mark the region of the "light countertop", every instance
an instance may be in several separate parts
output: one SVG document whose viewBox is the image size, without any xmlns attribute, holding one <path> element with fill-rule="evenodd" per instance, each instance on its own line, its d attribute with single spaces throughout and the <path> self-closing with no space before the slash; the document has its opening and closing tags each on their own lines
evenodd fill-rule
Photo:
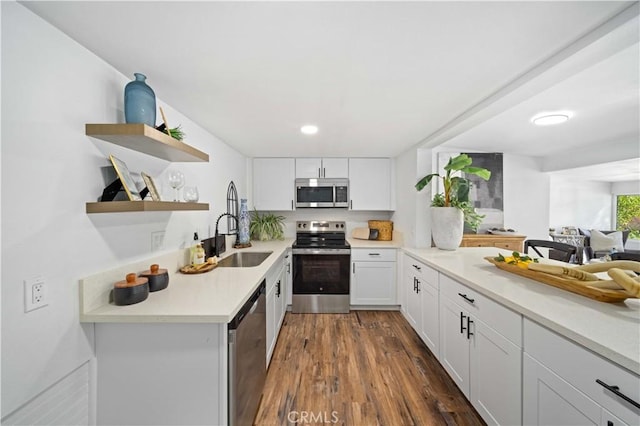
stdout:
<svg viewBox="0 0 640 426">
<path fill-rule="evenodd" d="M 263 263 L 255 267 L 235 268 L 231 267 L 218 267 L 206 273 L 189 275 L 178 272 L 179 267 L 185 265 L 184 254 L 180 252 L 163 255 L 155 259 L 121 267 L 85 278 L 80 283 L 81 308 L 80 322 L 110 322 L 137 323 L 160 322 L 183 323 L 228 323 L 258 287 L 270 269 L 293 243 L 292 239 L 282 241 L 252 242 L 252 248 L 229 250 L 219 257 L 223 258 L 237 251 L 269 251 L 273 252 Z M 127 272 L 140 272 L 149 268 L 149 263 L 158 263 L 161 268 L 167 268 L 169 273 L 169 285 L 166 289 L 151 293 L 145 301 L 133 305 L 117 306 L 108 302 L 113 283 L 123 279 Z"/>
<path fill-rule="evenodd" d="M 453 251 L 445 251 L 432 248 L 418 249 L 404 248 L 404 251 L 445 274 L 503 305 L 579 344 L 635 373 L 640 376 L 640 299 L 628 299 L 623 303 L 614 304 L 601 302 L 522 277 L 499 269 L 485 260 L 484 256 L 496 256 L 498 252 L 511 253 L 497 248 L 463 248 Z"/>
</svg>

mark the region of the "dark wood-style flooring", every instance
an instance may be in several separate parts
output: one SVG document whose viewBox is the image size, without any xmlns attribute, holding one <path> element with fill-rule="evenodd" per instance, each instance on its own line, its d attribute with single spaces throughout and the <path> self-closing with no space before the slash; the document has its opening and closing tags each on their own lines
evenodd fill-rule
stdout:
<svg viewBox="0 0 640 426">
<path fill-rule="evenodd" d="M 480 425 L 484 423 L 402 315 L 396 311 L 353 311 L 348 314 L 287 314 L 268 371 L 263 398 L 256 417 L 256 425 L 331 424 L 354 426 L 382 425 L 387 426 L 418 425 Z"/>
</svg>

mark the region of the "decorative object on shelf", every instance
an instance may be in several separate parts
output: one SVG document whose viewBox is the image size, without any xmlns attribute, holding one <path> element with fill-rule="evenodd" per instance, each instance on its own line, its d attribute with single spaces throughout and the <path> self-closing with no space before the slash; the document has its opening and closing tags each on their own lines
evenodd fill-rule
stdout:
<svg viewBox="0 0 640 426">
<path fill-rule="evenodd" d="M 141 171 L 141 175 L 145 184 L 149 194 L 150 194 L 153 201 L 161 201 L 161 198 L 159 193 L 151 176 Z"/>
<path fill-rule="evenodd" d="M 137 277 L 135 273 L 128 273 L 124 281 L 119 281 L 114 284 L 112 296 L 113 296 L 113 301 L 115 305 L 129 305 L 141 302 L 147 299 L 149 292 L 149 288 L 148 279 L 144 277 Z"/>
<path fill-rule="evenodd" d="M 154 91 L 145 83 L 146 76 L 140 73 L 134 73 L 135 79 L 126 85 L 124 91 L 124 101 L 125 119 L 126 123 L 143 123 L 155 128 L 156 113 L 156 99 Z"/>
<path fill-rule="evenodd" d="M 282 240 L 284 239 L 284 217 L 276 215 L 272 213 L 264 213 L 261 215 L 258 211 L 254 210 L 251 215 L 250 233 L 253 238 L 262 241 L 275 239 Z"/>
<path fill-rule="evenodd" d="M 149 291 L 152 292 L 159 291 L 164 289 L 168 287 L 169 281 L 169 277 L 168 270 L 159 268 L 159 264 L 151 264 L 149 270 L 143 271 L 140 276 L 148 279 L 149 285 Z"/>
<path fill-rule="evenodd" d="M 510 264 L 504 261 L 500 261 L 493 257 L 485 257 L 486 260 L 501 269 L 552 286 L 603 302 L 612 303 L 621 302 L 628 298 L 637 298 L 640 294 L 640 283 L 628 275 L 624 270 L 640 272 L 640 262 L 624 261 L 616 261 L 577 266 L 568 268 L 556 265 L 551 265 L 536 263 L 529 263 L 527 269 L 515 264 Z M 602 280 L 592 274 L 606 271 L 613 280 Z M 579 275 L 582 279 L 568 276 L 569 272 L 573 275 Z M 544 273 L 539 269 L 545 269 Z"/>
<path fill-rule="evenodd" d="M 485 180 L 490 178 L 491 172 L 486 169 L 471 166 L 472 160 L 467 154 L 461 154 L 455 157 L 451 157 L 444 168 L 446 172 L 444 177 L 437 173 L 429 174 L 418 181 L 415 186 L 419 192 L 424 188 L 436 177 L 441 178 L 445 193 L 438 193 L 433 196 L 431 207 L 431 226 L 433 239 L 436 247 L 445 250 L 454 250 L 461 244 L 465 221 L 473 230 L 477 228 L 483 216 L 477 214 L 473 206 L 468 199 L 470 184 L 469 180 L 461 176 L 454 176 L 455 172 L 475 175 Z"/>
<path fill-rule="evenodd" d="M 391 241 L 393 232 L 393 222 L 386 220 L 369 220 L 368 225 L 369 229 L 374 230 L 378 230 L 378 235 L 376 239 L 382 241 Z"/>
<path fill-rule="evenodd" d="M 186 135 L 182 129 L 181 128 L 181 124 L 177 127 L 167 130 L 166 125 L 163 123 L 157 126 L 156 125 L 156 130 L 160 131 L 168 135 L 177 140 L 182 141 Z"/>
<path fill-rule="evenodd" d="M 235 185 L 233 181 L 231 181 L 228 187 L 227 196 L 227 231 L 229 234 L 238 233 L 238 224 L 237 220 L 239 207 L 238 202 L 238 198 L 237 191 Z"/>
<path fill-rule="evenodd" d="M 133 180 L 125 163 L 120 160 L 114 156 L 110 154 L 109 158 L 115 170 L 121 185 L 124 189 L 130 201 L 141 201 L 142 198 Z M 107 200 L 103 199 L 102 201 L 110 201 L 114 199 L 112 198 L 111 200 Z M 115 185 L 115 182 L 108 186 Z M 115 192 L 117 193 L 117 189 Z"/>
<path fill-rule="evenodd" d="M 243 245 L 250 244 L 250 234 L 249 230 L 250 226 L 250 218 L 249 213 L 247 207 L 247 199 L 241 199 L 240 202 L 239 226 L 238 243 L 239 245 Z"/>
<path fill-rule="evenodd" d="M 185 186 L 183 192 L 183 197 L 185 202 L 197 202 L 199 199 L 199 195 L 198 188 L 195 186 Z"/>
<path fill-rule="evenodd" d="M 174 200 L 172 201 L 179 202 L 179 189 L 183 187 L 185 183 L 185 179 L 183 173 L 175 169 L 168 172 L 168 182 L 171 187 L 175 190 Z"/>
</svg>

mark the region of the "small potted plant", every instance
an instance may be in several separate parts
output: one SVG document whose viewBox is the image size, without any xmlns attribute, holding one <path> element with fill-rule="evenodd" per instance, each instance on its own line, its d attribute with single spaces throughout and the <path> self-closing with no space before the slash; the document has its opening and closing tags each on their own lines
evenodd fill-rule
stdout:
<svg viewBox="0 0 640 426">
<path fill-rule="evenodd" d="M 251 214 L 251 219 L 249 229 L 251 235 L 254 240 L 264 241 L 273 239 L 284 240 L 284 218 L 285 217 L 266 212 L 262 214 L 255 210 Z"/>
<path fill-rule="evenodd" d="M 461 176 L 462 173 L 473 174 L 485 180 L 490 179 L 491 173 L 488 169 L 471 166 L 473 160 L 466 154 L 461 154 L 455 157 L 450 158 L 444 169 L 446 173 L 442 176 L 436 172 L 425 176 L 418 181 L 415 186 L 419 192 L 423 189 L 435 178 L 442 179 L 444 192 L 435 194 L 431 203 L 432 236 L 437 247 L 444 250 L 454 250 L 461 244 L 465 222 L 475 231 L 484 216 L 478 214 L 473 206 L 469 201 L 468 195 L 471 184 L 469 180 Z"/>
</svg>

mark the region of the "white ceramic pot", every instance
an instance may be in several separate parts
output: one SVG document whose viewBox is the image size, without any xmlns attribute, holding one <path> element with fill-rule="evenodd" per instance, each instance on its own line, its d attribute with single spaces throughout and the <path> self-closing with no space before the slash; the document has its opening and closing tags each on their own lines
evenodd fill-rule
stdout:
<svg viewBox="0 0 640 426">
<path fill-rule="evenodd" d="M 464 225 L 464 218 L 463 213 L 460 209 L 453 207 L 431 207 L 431 225 L 432 237 L 437 248 L 444 250 L 456 250 L 460 245 L 462 241 Z"/>
</svg>

